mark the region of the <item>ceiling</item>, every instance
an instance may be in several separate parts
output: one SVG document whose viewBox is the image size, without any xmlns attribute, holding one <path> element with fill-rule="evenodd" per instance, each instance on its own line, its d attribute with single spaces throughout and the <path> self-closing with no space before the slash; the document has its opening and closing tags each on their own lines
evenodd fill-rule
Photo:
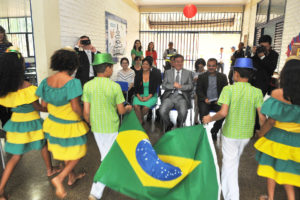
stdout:
<svg viewBox="0 0 300 200">
<path fill-rule="evenodd" d="M 188 4 L 203 5 L 245 5 L 249 0 L 207 0 L 132 0 L 135 1 L 138 6 L 153 6 L 157 5 L 164 6 L 180 6 Z"/>
</svg>

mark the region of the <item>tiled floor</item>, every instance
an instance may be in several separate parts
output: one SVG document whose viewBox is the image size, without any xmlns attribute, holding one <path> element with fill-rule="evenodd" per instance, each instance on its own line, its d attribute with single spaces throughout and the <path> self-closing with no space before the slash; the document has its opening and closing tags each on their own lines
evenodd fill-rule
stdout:
<svg viewBox="0 0 300 200">
<path fill-rule="evenodd" d="M 10 200 L 52 200 L 56 199 L 52 185 L 49 178 L 47 178 L 45 165 L 39 152 L 34 151 L 24 155 L 10 179 L 6 188 L 6 192 L 10 195 Z M 266 193 L 266 180 L 256 175 L 257 164 L 254 158 L 255 154 L 255 150 L 253 147 L 254 140 L 252 140 L 247 146 L 241 158 L 239 174 L 240 192 L 240 200 L 257 200 L 260 195 Z M 83 168 L 89 173 L 82 180 L 78 181 L 74 187 L 70 189 L 65 183 L 68 194 L 66 199 L 73 200 L 86 200 L 88 196 L 92 182 L 94 174 L 98 168 L 100 157 L 97 147 L 92 134 L 89 134 L 88 141 L 88 153 L 80 162 L 76 169 L 77 170 Z M 160 125 L 147 122 L 145 126 L 146 131 L 149 135 L 151 142 L 154 143 L 161 137 L 162 133 L 160 130 Z M 107 200 L 127 200 L 131 199 L 125 196 L 106 188 L 102 199 Z M 277 186 L 275 198 L 277 200 L 286 200 L 284 191 L 282 186 Z M 218 140 L 215 144 L 219 162 L 219 165 L 222 158 L 220 150 L 221 144 L 219 137 Z M 300 200 L 299 189 L 297 190 L 297 199 Z M 5 159 L 9 159 L 7 155 Z"/>
</svg>

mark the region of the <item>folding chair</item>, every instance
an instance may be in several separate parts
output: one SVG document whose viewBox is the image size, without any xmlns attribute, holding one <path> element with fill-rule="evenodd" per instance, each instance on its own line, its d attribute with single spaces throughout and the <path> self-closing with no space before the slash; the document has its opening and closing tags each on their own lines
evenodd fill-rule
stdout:
<svg viewBox="0 0 300 200">
<path fill-rule="evenodd" d="M 150 108 L 152 111 L 152 122 L 154 122 L 156 118 L 156 109 L 159 104 L 158 105 L 159 97 L 160 86 L 158 86 L 157 89 L 157 94 L 158 100 L 157 98 L 157 103 Z"/>
<path fill-rule="evenodd" d="M 188 113 L 186 113 L 190 115 L 190 126 L 193 126 L 193 117 L 192 119 L 193 115 L 192 117 L 193 109 L 193 103 L 191 99 L 191 107 L 188 108 Z M 166 127 L 165 126 L 164 122 L 162 121 L 163 126 L 161 127 L 163 127 L 163 131 L 164 131 Z M 170 116 L 171 111 L 178 111 L 174 108 L 170 110 L 169 114 Z M 188 120 L 188 118 L 187 116 L 185 123 L 184 121 L 183 126 L 187 126 L 185 125 L 187 120 Z"/>
<path fill-rule="evenodd" d="M 128 103 L 128 92 L 129 86 L 128 82 L 118 81 L 114 81 L 120 85 L 122 92 L 126 92 L 126 100 Z M 121 121 L 120 125 L 122 122 L 122 117 L 123 117 L 121 114 Z"/>
<path fill-rule="evenodd" d="M 126 100 L 128 103 L 128 92 L 129 86 L 128 82 L 118 81 L 114 81 L 119 84 L 122 90 L 122 92 L 126 92 Z"/>
<path fill-rule="evenodd" d="M 4 170 L 5 168 L 6 164 L 5 166 L 4 152 L 1 139 L 4 138 L 5 140 L 5 133 L 1 128 L 0 131 L 0 153 L 2 164 Z"/>
</svg>

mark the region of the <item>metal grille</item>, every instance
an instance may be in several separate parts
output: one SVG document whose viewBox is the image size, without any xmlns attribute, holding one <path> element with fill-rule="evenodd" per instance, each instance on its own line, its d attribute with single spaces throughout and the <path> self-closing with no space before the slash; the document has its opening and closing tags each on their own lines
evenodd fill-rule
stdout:
<svg viewBox="0 0 300 200">
<path fill-rule="evenodd" d="M 254 45 L 257 46 L 259 45 L 259 38 L 261 37 L 262 33 L 262 28 L 256 28 L 255 33 L 255 38 Z"/>
<path fill-rule="evenodd" d="M 174 44 L 174 48 L 185 57 L 184 68 L 192 70 L 194 63 L 199 57 L 199 48 L 206 48 L 200 44 L 200 37 L 205 34 L 240 34 L 241 32 L 243 18 L 243 14 L 239 12 L 233 13 L 197 13 L 196 16 L 191 19 L 186 18 L 183 13 L 177 12 L 172 13 L 140 13 L 140 37 L 141 41 L 144 46 L 144 51 L 146 51 L 149 42 L 154 42 L 158 57 L 157 62 L 158 68 L 162 69 L 164 64 L 163 53 L 168 47 L 168 44 L 171 40 Z"/>
<path fill-rule="evenodd" d="M 12 1 L 6 0 L 1 2 L 3 3 L 0 7 L 0 24 L 6 31 L 8 40 L 15 46 L 19 47 L 22 54 L 25 58 L 25 79 L 32 83 L 32 84 L 37 85 L 37 76 L 36 69 L 35 54 L 33 32 L 33 27 L 31 15 L 31 4 L 30 0 Z"/>
<path fill-rule="evenodd" d="M 9 41 L 13 43 L 13 45 L 15 45 L 19 47 L 21 52 L 24 57 L 34 57 L 33 40 L 32 25 L 31 21 L 31 17 L 23 16 L 25 17 L 10 17 L 0 18 L 0 24 L 6 31 L 7 36 Z"/>
<path fill-rule="evenodd" d="M 276 24 L 275 31 L 274 46 L 274 50 L 277 52 L 281 52 L 282 37 L 283 35 L 284 22 L 280 22 Z"/>
</svg>

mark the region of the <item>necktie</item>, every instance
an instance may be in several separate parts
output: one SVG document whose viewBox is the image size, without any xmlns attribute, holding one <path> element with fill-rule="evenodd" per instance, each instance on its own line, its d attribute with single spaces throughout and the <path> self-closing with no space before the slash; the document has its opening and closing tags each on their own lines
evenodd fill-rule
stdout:
<svg viewBox="0 0 300 200">
<path fill-rule="evenodd" d="M 175 78 L 175 82 L 179 83 L 180 75 L 179 76 L 179 72 L 178 70 Z M 178 94 L 178 89 L 175 89 L 174 94 Z"/>
<path fill-rule="evenodd" d="M 175 82 L 179 83 L 179 77 L 180 79 L 179 71 L 177 71 L 176 78 L 175 77 Z"/>
</svg>

